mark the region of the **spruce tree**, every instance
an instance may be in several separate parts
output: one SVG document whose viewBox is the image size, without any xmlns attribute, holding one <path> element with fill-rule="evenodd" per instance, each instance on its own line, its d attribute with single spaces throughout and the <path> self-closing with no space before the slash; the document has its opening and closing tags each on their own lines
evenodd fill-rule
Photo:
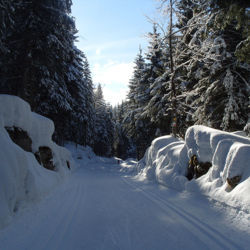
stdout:
<svg viewBox="0 0 250 250">
<path fill-rule="evenodd" d="M 135 149 L 132 137 L 128 135 L 126 128 L 126 124 L 124 120 L 127 114 L 130 110 L 128 107 L 128 102 L 123 101 L 120 105 L 115 106 L 113 109 L 113 118 L 115 122 L 114 146 L 114 155 L 120 158 L 125 159 L 129 157 L 135 157 Z"/>
<path fill-rule="evenodd" d="M 94 99 L 94 90 L 92 78 L 90 68 L 87 57 L 86 56 L 83 52 L 82 54 L 83 58 L 83 76 L 86 86 L 85 98 L 86 102 L 85 109 L 85 114 L 87 118 L 86 136 L 86 143 L 91 146 L 93 146 L 94 140 L 94 128 L 93 130 L 95 119 Z"/>
<path fill-rule="evenodd" d="M 147 147 L 149 146 L 152 139 L 152 134 L 154 134 L 152 124 L 149 117 L 142 116 L 144 109 L 149 101 L 150 97 L 149 81 L 148 81 L 150 73 L 150 69 L 146 67 L 146 64 L 144 58 L 142 58 L 141 49 L 135 61 L 134 73 L 129 86 L 130 88 L 128 96 L 128 106 L 129 112 L 126 116 L 124 120 L 126 124 L 126 128 L 130 137 L 132 137 L 136 146 L 137 156 L 138 159 L 142 158 L 144 154 Z"/>
<path fill-rule="evenodd" d="M 171 89 L 169 88 L 170 74 L 169 45 L 165 37 L 161 37 L 157 30 L 154 24 L 154 32 L 149 34 L 150 41 L 149 42 L 149 46 L 147 54 L 148 63 L 148 67 L 151 71 L 150 83 L 149 87 L 150 91 L 150 99 L 144 109 L 143 115 L 149 118 L 153 126 L 157 132 L 157 136 L 165 134 L 170 132 L 170 122 L 171 116 L 166 114 L 171 104 Z"/>
<path fill-rule="evenodd" d="M 112 108 L 108 105 L 106 103 L 104 99 L 101 84 L 98 84 L 97 88 L 94 94 L 94 99 L 96 115 L 95 124 L 95 130 L 94 147 L 94 151 L 97 155 L 110 156 L 113 154 L 113 146 L 114 124 L 112 116 Z"/>
<path fill-rule="evenodd" d="M 74 46 L 74 42 L 76 38 L 76 30 L 74 20 L 71 14 L 71 6 L 72 4 L 70 0 L 57 0 L 53 1 L 45 0 L 27 0 L 23 1 L 11 0 L 5 9 L 5 17 L 10 10 L 14 12 L 12 22 L 5 21 L 6 29 L 1 29 L 1 33 L 5 30 L 4 42 L 8 45 L 6 52 L 1 58 L 2 68 L 1 66 L 0 87 L 1 93 L 17 95 L 29 102 L 33 111 L 37 112 L 50 118 L 54 121 L 56 130 L 54 137 L 58 143 L 62 144 L 65 139 L 72 140 L 82 144 L 91 143 L 88 138 L 91 138 L 89 130 L 93 123 L 93 90 L 92 83 L 89 77 L 85 75 L 86 69 L 86 58 L 83 53 Z"/>
<path fill-rule="evenodd" d="M 186 26 L 183 30 L 183 35 L 181 40 L 177 47 L 176 64 L 179 85 L 182 85 L 182 96 L 186 96 L 183 100 L 182 106 L 186 109 L 185 122 L 186 126 L 194 122 L 198 124 L 202 124 L 221 129 L 230 131 L 238 129 L 242 129 L 247 120 L 246 114 L 247 114 L 248 99 L 247 95 L 248 89 L 247 79 L 249 78 L 249 71 L 246 66 L 246 62 L 238 60 L 235 53 L 239 45 L 244 39 L 244 28 L 237 28 L 237 22 L 236 18 L 232 19 L 230 23 L 219 28 L 216 20 L 221 17 L 222 12 L 218 8 L 218 6 L 214 7 L 210 2 L 204 1 L 197 1 L 196 3 L 192 2 L 193 10 L 193 14 L 188 14 L 189 19 Z"/>
<path fill-rule="evenodd" d="M 135 117 L 139 110 L 138 111 L 139 105 L 137 95 L 138 95 L 137 91 L 141 81 L 143 80 L 143 76 L 145 67 L 145 60 L 142 54 L 142 52 L 141 47 L 137 56 L 134 63 L 135 64 L 134 69 L 133 75 L 129 83 L 129 92 L 127 97 L 128 101 L 128 111 L 126 115 L 124 120 L 127 132 L 130 137 L 135 137 L 137 133 L 136 129 L 135 128 Z"/>
</svg>

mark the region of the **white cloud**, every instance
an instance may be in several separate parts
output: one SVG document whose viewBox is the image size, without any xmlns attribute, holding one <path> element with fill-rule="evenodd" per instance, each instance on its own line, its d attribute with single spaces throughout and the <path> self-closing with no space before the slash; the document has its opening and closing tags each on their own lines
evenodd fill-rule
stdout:
<svg viewBox="0 0 250 250">
<path fill-rule="evenodd" d="M 101 50 L 105 50 L 117 48 L 121 49 L 121 47 L 126 48 L 127 48 L 128 45 L 140 44 L 141 42 L 141 41 L 140 37 L 132 37 L 134 38 L 130 38 L 121 40 L 112 41 L 101 43 L 93 43 L 87 42 L 87 45 L 86 42 L 84 42 L 80 45 L 83 51 L 84 51 L 87 53 L 93 51 L 95 51 L 96 53 L 97 48 Z"/>
<path fill-rule="evenodd" d="M 95 83 L 99 83 L 99 82 L 106 85 L 115 84 L 127 84 L 132 75 L 133 71 L 133 69 L 134 64 L 130 63 L 116 62 L 111 61 L 103 65 L 99 63 L 94 64 L 92 71 L 93 77 L 93 79 Z"/>
<path fill-rule="evenodd" d="M 103 65 L 99 63 L 94 64 L 93 68 L 92 69 L 93 81 L 95 84 L 100 83 L 102 83 L 105 100 L 113 105 L 119 103 L 126 98 L 126 96 L 128 89 L 128 84 L 130 79 L 131 79 L 133 71 L 134 63 L 117 62 L 113 61 L 110 61 Z"/>
<path fill-rule="evenodd" d="M 99 56 L 101 53 L 101 49 L 99 47 L 97 50 L 96 48 L 95 54 Z"/>
<path fill-rule="evenodd" d="M 128 83 L 132 76 L 134 64 L 132 61 L 136 55 L 136 51 L 137 45 L 134 44 L 140 44 L 140 39 L 135 37 L 121 40 L 115 40 L 110 42 L 94 43 L 90 43 L 85 46 L 81 46 L 86 54 L 90 64 L 92 75 L 93 80 L 94 84 L 102 83 L 105 100 L 113 105 L 119 103 L 126 98 L 126 96 L 128 89 Z M 109 61 L 106 59 L 109 58 Z"/>
<path fill-rule="evenodd" d="M 104 85 L 103 90 L 103 92 L 105 101 L 113 106 L 118 105 L 116 104 L 121 104 L 121 102 L 125 100 L 128 92 L 128 88 L 120 88 L 119 91 L 118 91 L 107 86 L 105 87 Z"/>
</svg>

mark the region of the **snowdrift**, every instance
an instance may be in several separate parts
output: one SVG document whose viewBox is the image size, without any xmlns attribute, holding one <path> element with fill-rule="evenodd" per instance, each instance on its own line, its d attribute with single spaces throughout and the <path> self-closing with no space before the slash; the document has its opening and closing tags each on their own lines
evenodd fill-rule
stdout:
<svg viewBox="0 0 250 250">
<path fill-rule="evenodd" d="M 203 126 L 193 126 L 188 129 L 185 137 L 185 141 L 174 138 L 171 136 L 166 136 L 155 139 L 147 150 L 142 160 L 138 163 L 137 167 L 138 173 L 137 178 L 142 179 L 155 180 L 160 183 L 179 190 L 185 190 L 199 192 L 209 196 L 214 199 L 227 203 L 229 205 L 250 211 L 250 139 L 236 134 L 224 132 Z M 195 155 L 199 162 L 208 162 L 212 165 L 207 173 L 196 179 L 190 181 L 186 178 L 188 165 L 191 157 Z M 240 179 L 239 184 L 232 188 L 227 181 L 235 177 Z"/>
<path fill-rule="evenodd" d="M 72 156 L 75 161 L 75 169 L 82 168 L 82 167 L 86 170 L 90 170 L 105 171 L 106 173 L 111 172 L 113 175 L 114 173 L 121 174 L 135 174 L 135 166 L 137 162 L 133 159 L 131 158 L 124 161 L 122 159 L 115 157 L 108 158 L 106 157 L 97 156 L 93 151 L 93 149 L 88 146 L 75 145 L 77 144 L 71 142 L 67 142 L 65 146 L 71 153 Z"/>
<path fill-rule="evenodd" d="M 17 210 L 28 202 L 39 199 L 59 183 L 69 172 L 68 165 L 70 164 L 73 168 L 73 163 L 70 152 L 64 148 L 59 146 L 52 141 L 52 135 L 54 131 L 54 125 L 52 121 L 31 111 L 29 104 L 18 97 L 7 95 L 0 95 L 0 228 L 9 223 L 12 217 Z M 27 133 L 32 142 L 31 152 L 26 151 L 12 141 L 6 129 L 14 127 L 21 129 Z M 49 147 L 52 152 L 54 171 L 49 170 L 40 165 L 34 154 L 40 147 Z"/>
</svg>

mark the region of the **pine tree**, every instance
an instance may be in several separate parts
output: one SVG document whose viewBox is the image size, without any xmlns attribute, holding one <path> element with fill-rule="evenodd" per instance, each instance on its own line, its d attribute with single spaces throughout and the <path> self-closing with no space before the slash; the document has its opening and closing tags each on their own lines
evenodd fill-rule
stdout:
<svg viewBox="0 0 250 250">
<path fill-rule="evenodd" d="M 200 52 L 202 56 L 202 66 L 196 70 L 196 75 L 200 78 L 195 88 L 199 90 L 200 98 L 198 98 L 196 102 L 198 107 L 195 117 L 197 119 L 197 123 L 202 123 L 217 128 L 229 131 L 242 129 L 247 122 L 248 98 L 249 87 L 246 79 L 249 79 L 249 69 L 245 62 L 240 62 L 237 58 L 235 54 L 238 45 L 244 39 L 242 35 L 242 30 L 238 29 L 237 28 L 236 18 L 229 24 L 226 25 L 223 30 L 222 30 L 214 25 L 218 16 L 220 14 L 217 10 L 211 9 L 210 22 L 208 22 L 203 26 L 210 32 L 204 33 L 205 37 L 202 41 Z"/>
<path fill-rule="evenodd" d="M 10 45 L 7 40 L 8 38 L 12 33 L 14 29 L 14 25 L 15 7 L 14 1 L 10 0 L 0 0 L 0 53 L 0 93 L 6 93 L 10 92 L 11 86 L 6 82 L 10 79 L 14 77 L 10 75 L 8 77 L 7 72 L 7 68 L 4 66 L 7 64 L 12 60 L 13 60 L 11 56 L 9 47 Z"/>
<path fill-rule="evenodd" d="M 152 124 L 157 132 L 157 136 L 165 134 L 170 132 L 170 124 L 171 114 L 167 114 L 167 111 L 171 104 L 171 89 L 169 88 L 170 74 L 169 46 L 167 39 L 163 39 L 166 37 L 160 37 L 160 34 L 158 34 L 154 25 L 154 31 L 149 38 L 151 39 L 148 53 L 147 54 L 148 64 L 152 71 L 151 78 L 150 87 L 150 99 L 144 109 L 143 115 L 146 115 L 150 120 Z"/>
<path fill-rule="evenodd" d="M 12 6 L 15 12 L 14 19 L 14 24 L 6 39 L 9 52 L 3 60 L 5 62 L 2 77 L 5 78 L 1 82 L 1 92 L 17 95 L 29 102 L 33 110 L 39 113 L 47 116 L 53 119 L 55 123 L 57 132 L 62 134 L 62 126 L 60 126 L 62 116 L 68 114 L 71 110 L 70 104 L 71 98 L 68 92 L 64 79 L 66 68 L 65 62 L 67 57 L 65 48 L 69 45 L 67 37 L 62 32 L 67 32 L 67 28 L 70 30 L 72 23 L 68 17 L 66 2 L 60 1 L 48 1 L 44 0 L 34 1 L 22 1 L 12 0 Z"/>
<path fill-rule="evenodd" d="M 130 137 L 132 137 L 136 146 L 137 156 L 138 159 L 142 158 L 144 154 L 146 149 L 150 144 L 152 136 L 152 132 L 153 128 L 149 118 L 142 115 L 144 109 L 146 105 L 150 98 L 150 93 L 148 77 L 149 79 L 149 71 L 150 69 L 146 67 L 146 64 L 140 50 L 140 51 L 135 61 L 134 73 L 129 85 L 130 89 L 128 96 L 128 108 L 129 112 L 124 119 L 124 121 L 126 124 L 126 129 Z"/>
<path fill-rule="evenodd" d="M 191 0 L 179 0 L 175 2 L 177 3 L 176 4 L 177 10 L 175 11 L 178 21 L 176 24 L 176 27 L 180 30 L 185 30 L 187 29 L 189 20 L 193 17 L 193 10 L 195 6 L 195 2 Z"/>
<path fill-rule="evenodd" d="M 99 83 L 95 92 L 95 109 L 96 113 L 95 128 L 94 151 L 97 155 L 110 156 L 113 154 L 113 141 L 114 129 L 114 125 L 112 117 L 112 108 L 108 105 L 106 104 L 103 95 L 102 87 Z"/>
<path fill-rule="evenodd" d="M 76 30 L 74 20 L 71 15 L 71 8 L 72 2 L 69 0 L 57 0 L 53 1 L 45 0 L 27 0 L 23 1 L 11 0 L 9 8 L 14 12 L 13 16 L 13 22 L 8 24 L 5 34 L 5 44 L 8 45 L 6 54 L 1 58 L 2 68 L 1 66 L 0 92 L 17 95 L 29 102 L 33 110 L 52 119 L 55 123 L 56 131 L 54 137 L 58 143 L 62 144 L 65 139 L 69 140 L 73 140 L 81 144 L 91 143 L 90 127 L 92 129 L 94 112 L 93 105 L 93 88 L 90 74 L 86 75 L 87 66 L 86 58 L 84 54 L 73 45 L 76 38 Z"/>
<path fill-rule="evenodd" d="M 127 97 L 128 99 L 128 111 L 125 117 L 125 124 L 127 132 L 130 137 L 132 137 L 136 136 L 135 121 L 135 117 L 138 111 L 139 105 L 137 95 L 138 95 L 137 91 L 141 81 L 143 81 L 143 77 L 145 66 L 145 60 L 142 54 L 142 52 L 141 47 L 137 56 L 135 60 L 135 65 L 133 75 L 129 83 L 129 92 Z"/>
<path fill-rule="evenodd" d="M 94 128 L 93 130 L 95 119 L 94 99 L 94 90 L 92 78 L 89 65 L 88 60 L 85 54 L 83 52 L 83 75 L 86 86 L 85 99 L 86 100 L 85 113 L 87 117 L 86 137 L 86 141 L 88 145 L 92 146 L 94 142 L 93 137 L 94 139 Z"/>
<path fill-rule="evenodd" d="M 168 14 L 169 25 L 166 33 L 163 39 L 166 45 L 165 46 L 166 50 L 165 54 L 168 63 L 164 69 L 164 73 L 160 78 L 156 80 L 155 85 L 165 86 L 161 91 L 157 91 L 158 95 L 164 96 L 161 99 L 162 107 L 165 106 L 165 111 L 160 113 L 163 118 L 161 121 L 165 121 L 161 127 L 169 128 L 165 132 L 169 133 L 169 129 L 171 129 L 173 134 L 181 137 L 185 132 L 186 117 L 188 113 L 187 107 L 183 93 L 185 83 L 184 79 L 186 76 L 183 69 L 185 65 L 185 61 L 190 59 L 187 53 L 187 47 L 184 42 L 180 43 L 183 39 L 182 33 L 186 31 L 189 26 L 189 20 L 192 16 L 194 4 L 194 1 L 184 0 L 183 1 L 161 0 L 161 6 L 163 14 Z M 174 15 L 178 17 L 178 22 L 175 20 Z M 177 6 L 178 11 L 175 10 Z M 184 60 L 184 66 L 182 64 Z M 152 98 L 156 99 L 156 97 Z"/>
<path fill-rule="evenodd" d="M 115 106 L 113 109 L 113 118 L 115 122 L 114 146 L 114 155 L 120 158 L 125 159 L 129 157 L 135 157 L 136 154 L 134 145 L 133 140 L 133 138 L 128 135 L 126 129 L 126 125 L 124 122 L 126 115 L 129 111 L 128 104 L 129 103 L 124 101 L 119 105 Z"/>
<path fill-rule="evenodd" d="M 250 5 L 249 1 L 239 0 L 224 1 L 218 0 L 212 0 L 210 5 L 214 12 L 217 12 L 214 24 L 218 29 L 225 29 L 229 25 L 234 23 L 235 29 L 241 31 L 242 38 L 240 42 L 236 47 L 235 54 L 240 62 L 245 62 L 250 64 L 249 54 L 250 52 L 250 32 L 249 28 L 250 12 Z"/>
<path fill-rule="evenodd" d="M 12 5 L 12 1 L 8 0 L 0 0 L 0 40 L 0 51 L 1 55 L 2 55 L 8 51 L 7 46 L 6 41 L 5 41 L 8 34 L 8 27 L 12 27 L 13 25 L 13 13 L 14 13 Z"/>
<path fill-rule="evenodd" d="M 176 118 L 178 121 L 177 132 L 180 136 L 184 137 L 186 129 L 190 126 L 194 124 L 193 118 L 193 114 L 197 107 L 194 102 L 199 95 L 192 89 L 196 81 L 194 70 L 199 66 L 199 62 L 200 61 L 196 62 L 199 57 L 200 42 L 193 42 L 196 38 L 200 31 L 200 28 L 203 29 L 204 18 L 200 17 L 200 13 L 205 10 L 202 10 L 199 1 L 180 0 L 175 3 L 177 8 L 175 12 L 177 17 L 177 21 L 175 25 L 178 29 L 180 35 L 176 42 L 174 57 L 175 65 L 174 74 L 175 78 L 176 94 Z"/>
<path fill-rule="evenodd" d="M 186 122 L 192 119 L 195 123 L 208 125 L 217 128 L 231 131 L 237 129 L 242 129 L 247 120 L 247 107 L 248 103 L 247 92 L 247 80 L 249 76 L 249 71 L 246 66 L 245 62 L 241 62 L 234 56 L 238 46 L 244 38 L 242 32 L 244 28 L 240 31 L 237 27 L 236 19 L 222 28 L 218 28 L 216 21 L 221 14 L 217 7 L 214 9 L 212 3 L 205 1 L 197 1 L 196 4 L 192 1 L 193 9 L 193 15 L 188 21 L 181 41 L 177 47 L 176 61 L 179 84 L 183 85 L 182 96 L 187 96 L 183 100 L 184 102 L 182 106 L 186 107 Z"/>
<path fill-rule="evenodd" d="M 67 88 L 72 98 L 72 104 L 71 102 L 72 111 L 70 114 L 69 124 L 67 130 L 71 134 L 68 134 L 68 140 L 72 140 L 79 144 L 83 145 L 90 144 L 87 140 L 87 136 L 89 124 L 93 115 L 93 109 L 91 118 L 89 112 L 91 111 L 89 105 L 88 101 L 87 96 L 93 96 L 93 94 L 89 88 L 90 87 L 87 81 L 84 76 L 83 63 L 83 59 L 85 59 L 84 54 L 74 46 L 70 60 L 67 64 L 69 68 L 67 72 L 67 78 L 66 80 Z"/>
</svg>

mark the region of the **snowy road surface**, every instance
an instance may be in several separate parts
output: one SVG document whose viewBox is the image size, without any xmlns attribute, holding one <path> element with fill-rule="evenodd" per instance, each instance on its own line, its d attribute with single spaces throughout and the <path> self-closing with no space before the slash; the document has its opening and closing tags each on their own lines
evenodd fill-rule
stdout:
<svg viewBox="0 0 250 250">
<path fill-rule="evenodd" d="M 68 180 L 40 202 L 20 212 L 9 226 L 0 232 L 0 250 L 75 250 L 79 249 L 93 250 L 117 250 L 121 249 L 128 250 L 203 249 L 249 249 L 250 241 L 250 227 L 249 214 L 229 207 L 220 203 L 212 203 L 202 196 L 188 194 L 150 184 L 142 183 L 113 170 L 116 166 L 110 166 L 109 172 L 106 167 L 98 169 L 95 165 L 91 167 L 78 169 Z"/>
</svg>

